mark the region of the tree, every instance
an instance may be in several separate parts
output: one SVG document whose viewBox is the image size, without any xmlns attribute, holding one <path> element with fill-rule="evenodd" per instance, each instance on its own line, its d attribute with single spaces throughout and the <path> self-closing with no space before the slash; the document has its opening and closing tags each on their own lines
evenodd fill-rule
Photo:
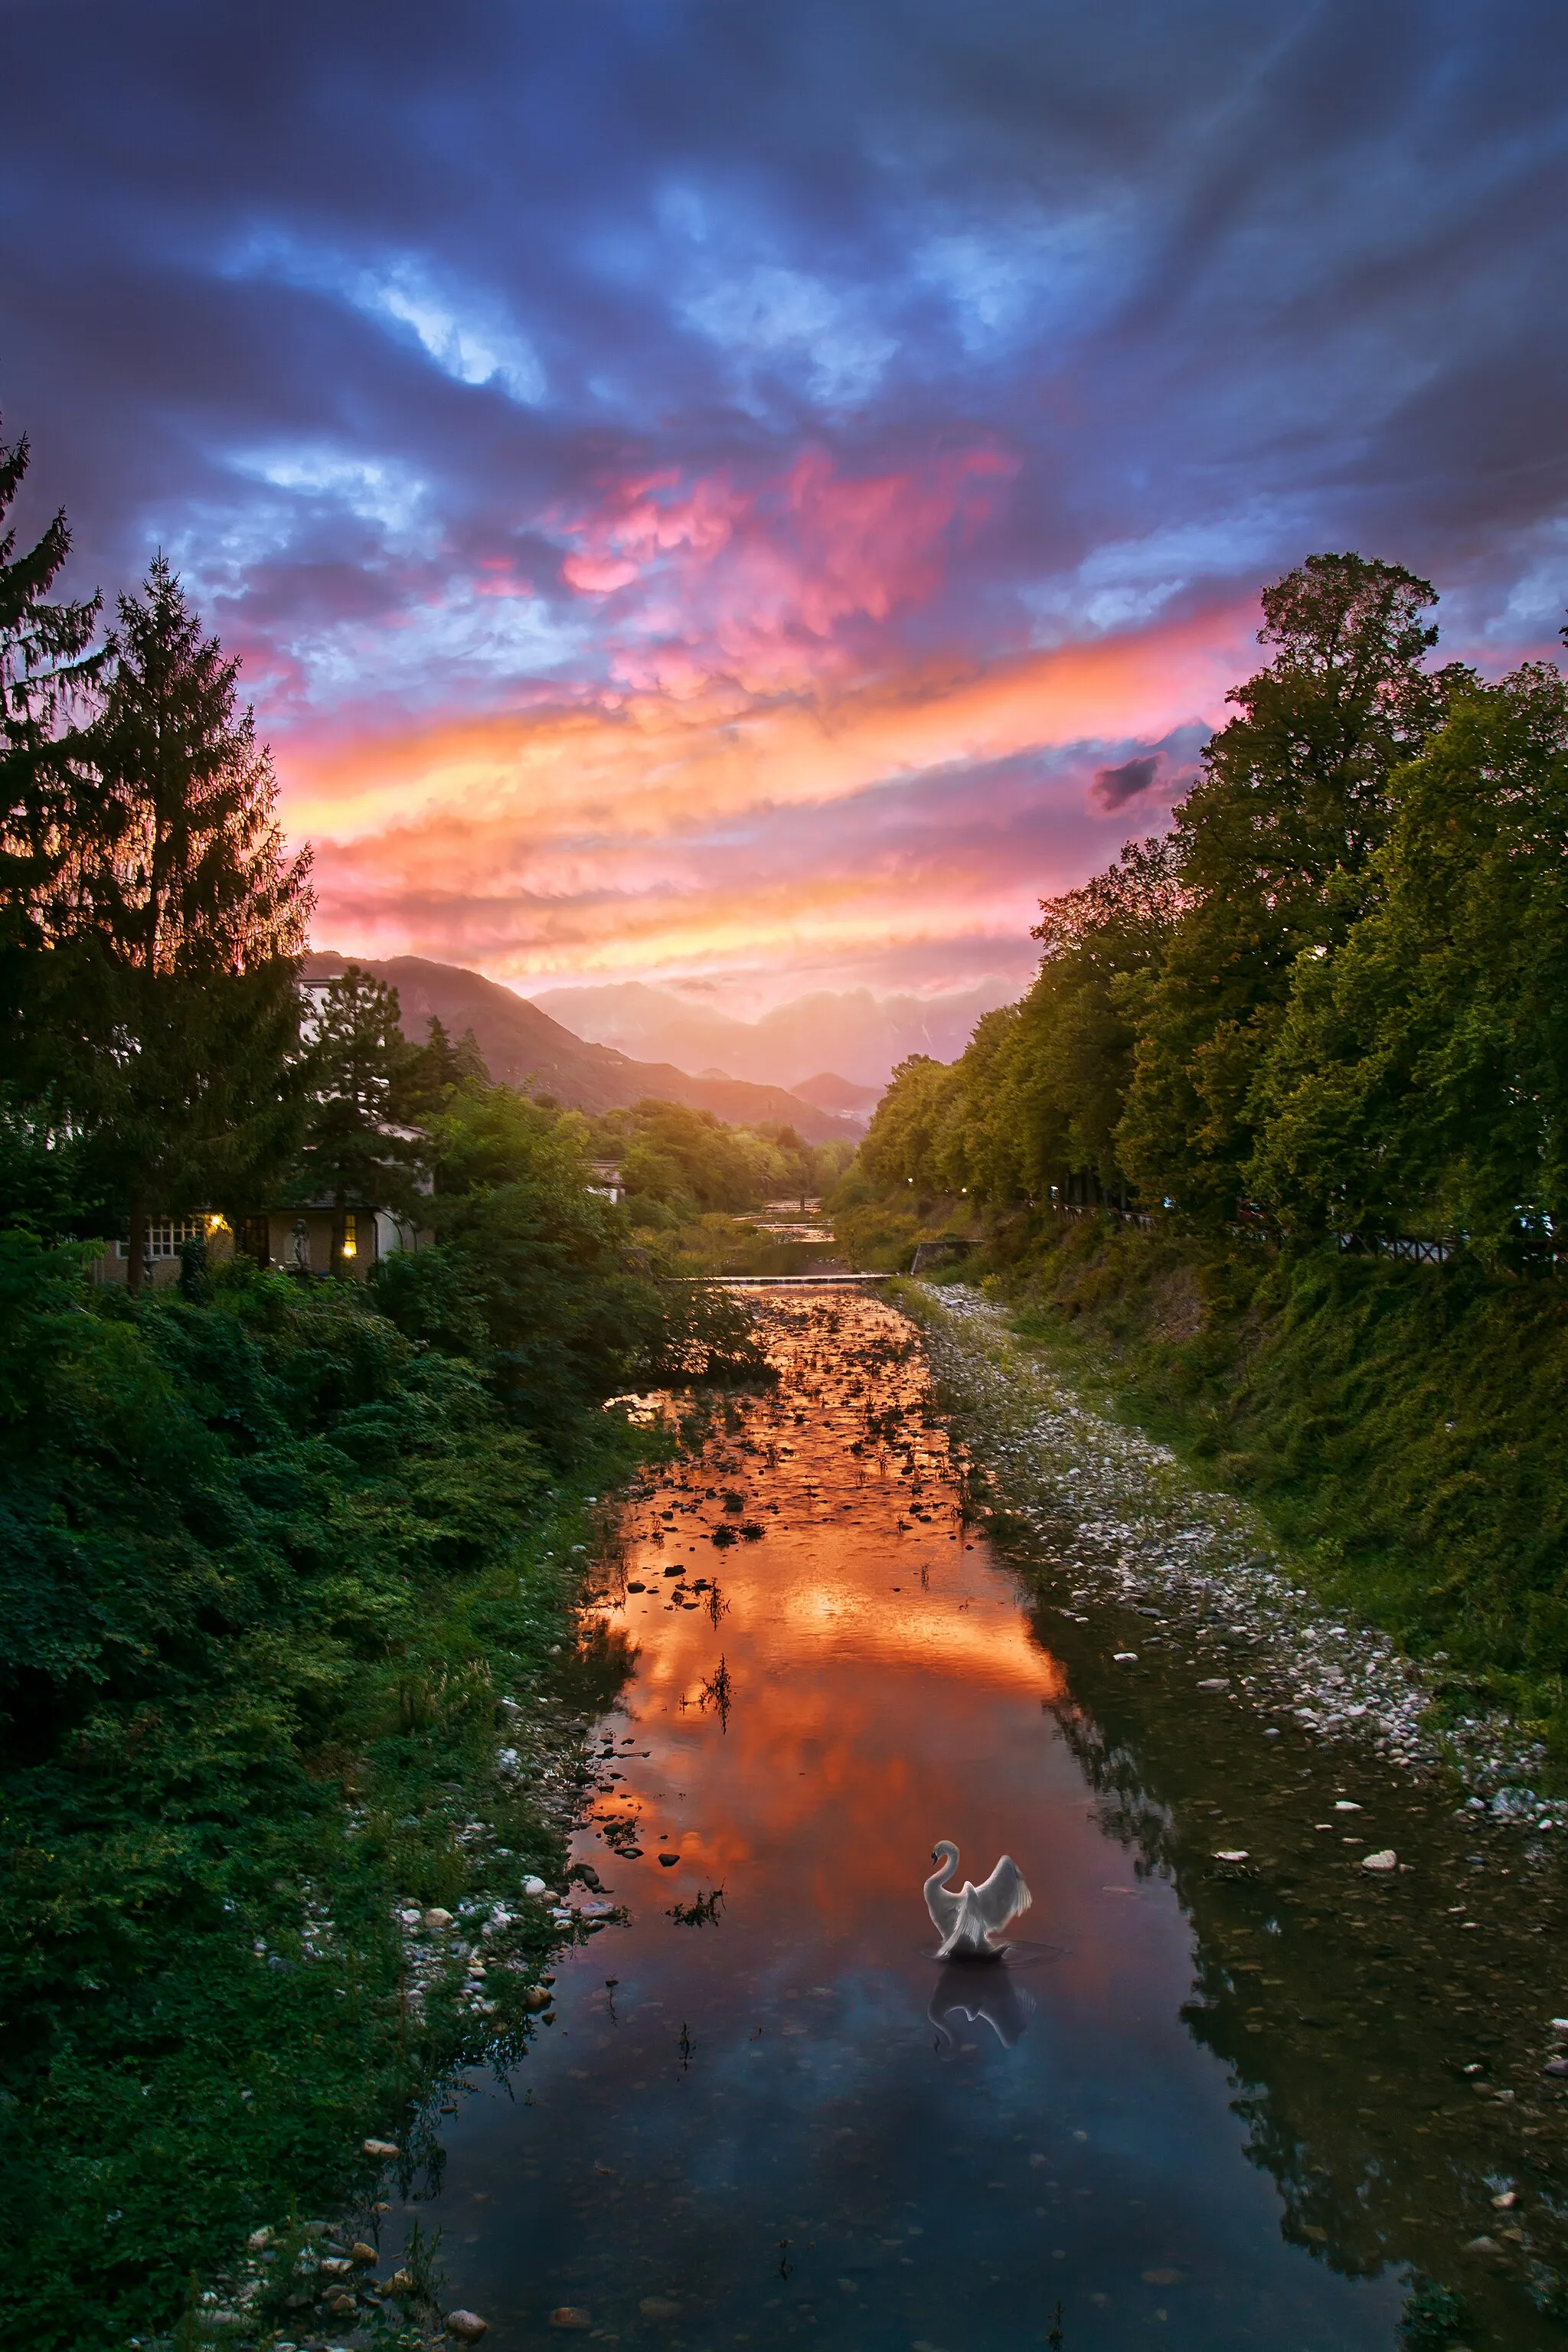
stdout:
<svg viewBox="0 0 1568 2352">
<path fill-rule="evenodd" d="M 1124 1181 L 1118 1149 L 1118 1132 L 1131 1083 L 1138 1007 L 1148 983 L 1158 971 L 1184 901 L 1176 855 L 1168 838 L 1124 844 L 1117 865 L 1077 889 L 1041 902 L 1041 920 L 1032 935 L 1043 945 L 1039 973 L 1022 1006 L 998 1077 L 1005 1098 L 995 1114 L 1005 1158 L 1027 1191 L 1043 1196 L 1053 1182 L 1064 1189 L 1073 1177 L 1089 1179 L 1103 1195 L 1120 1194 Z"/>
<path fill-rule="evenodd" d="M 1297 956 L 1340 941 L 1363 903 L 1365 868 L 1389 826 L 1388 777 L 1419 750 L 1469 674 L 1456 667 L 1432 675 L 1420 667 L 1437 633 L 1422 616 L 1436 600 L 1430 584 L 1402 568 L 1348 554 L 1317 554 L 1264 592 L 1260 642 L 1276 649 L 1272 663 L 1227 697 L 1239 712 L 1206 746 L 1203 774 L 1174 815 L 1174 850 L 1184 908 L 1138 1008 L 1132 1085 L 1115 1149 L 1145 1198 L 1172 1197 L 1185 1213 L 1215 1223 L 1232 1217 L 1256 1134 L 1247 1098 L 1280 1017 Z"/>
<path fill-rule="evenodd" d="M 317 985 L 305 1076 L 310 1099 L 306 1139 L 300 1160 L 300 1182 L 309 1195 L 330 1195 L 334 1211 L 333 1270 L 342 1270 L 349 1208 L 386 1205 L 405 1215 L 412 1213 L 429 1157 L 428 1140 L 410 1121 L 410 1093 L 422 1050 L 409 1046 L 402 1032 L 397 992 L 353 962 L 341 974 Z"/>
<path fill-rule="evenodd" d="M 1568 687 L 1551 665 L 1530 665 L 1495 687 L 1472 686 L 1421 756 L 1394 777 L 1392 831 L 1372 864 L 1372 906 L 1334 951 L 1299 960 L 1279 1034 L 1257 1089 L 1260 1135 L 1249 1179 L 1284 1223 L 1312 1230 L 1331 1219 L 1357 1230 L 1465 1235 L 1487 1255 L 1531 1242 L 1556 1244 L 1568 1216 Z"/>
<path fill-rule="evenodd" d="M 109 1037 L 89 1036 L 87 1071 L 78 1074 L 79 1103 L 91 1128 L 106 1195 L 121 1208 L 129 1232 L 129 1286 L 140 1286 L 149 1209 L 174 1213 L 213 1203 L 236 1211 L 280 1177 L 293 1153 L 300 1129 L 297 974 L 310 908 L 308 850 L 290 861 L 283 850 L 269 752 L 257 742 L 252 711 L 237 709 L 237 664 L 203 634 L 176 578 L 160 555 L 138 596 L 121 597 L 103 710 L 90 739 L 100 787 L 89 898 L 102 958 Z"/>
<path fill-rule="evenodd" d="M 68 560 L 71 539 L 62 509 L 31 548 L 18 556 L 15 527 L 0 533 L 0 1017 L 5 1023 L 6 1077 L 0 1088 L 0 1120 L 5 1134 L 4 1188 L 7 1206 L 63 1212 L 71 1188 L 61 1173 L 70 1130 L 59 1087 L 59 1034 L 80 1027 L 79 954 L 90 912 L 95 812 L 76 713 L 91 698 L 104 656 L 90 649 L 101 599 L 53 604 L 49 593 Z M 26 476 L 30 450 L 26 437 L 0 446 L 0 521 L 4 521 Z"/>
<path fill-rule="evenodd" d="M 455 1043 L 437 1015 L 429 1017 L 426 1044 L 413 1048 L 402 1080 L 403 1101 L 409 1117 L 421 1122 L 438 1114 L 459 1088 L 471 1083 L 489 1084 L 489 1069 L 471 1026 Z"/>
</svg>

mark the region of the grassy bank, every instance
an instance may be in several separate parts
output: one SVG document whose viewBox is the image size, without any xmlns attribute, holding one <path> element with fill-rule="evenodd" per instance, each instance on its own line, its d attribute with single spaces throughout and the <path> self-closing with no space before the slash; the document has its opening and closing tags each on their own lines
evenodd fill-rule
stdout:
<svg viewBox="0 0 1568 2352">
<path fill-rule="evenodd" d="M 1568 1759 L 1568 1578 L 1563 1557 L 1568 1517 L 1568 1285 L 1494 1276 L 1468 1258 L 1436 1266 L 1182 1237 L 1110 1222 L 1021 1218 L 992 1235 L 983 1265 L 1013 1308 L 1018 1330 L 1218 1484 L 1255 1502 L 1331 1606 L 1380 1624 L 1432 1667 L 1442 1701 L 1458 1715 L 1500 1705 Z"/>
<path fill-rule="evenodd" d="M 249 2231 L 330 2212 L 375 2190 L 366 2137 L 395 2143 L 410 2167 L 428 2153 L 430 2101 L 458 2063 L 526 2046 L 530 1988 L 560 1931 L 521 1888 L 531 1871 L 558 1888 L 582 1774 L 577 1734 L 620 1685 L 625 1658 L 579 1644 L 574 1625 L 594 1503 L 654 1442 L 613 1414 L 584 1415 L 569 1454 L 549 1453 L 508 1418 L 472 1363 L 415 1345 L 357 1289 L 237 1270 L 201 1297 L 107 1297 L 84 1291 L 69 1257 L 11 1234 L 0 1241 L 0 1538 L 5 1577 L 4 1874 L 0 1882 L 0 2105 L 9 2196 L 4 2336 L 37 2352 L 167 2336 L 201 2280 L 233 2265 Z M 301 2280 L 277 2273 L 248 2302 L 239 2342 L 353 2326 L 351 2315 L 284 2303 Z M 419 1915 L 438 1906 L 454 1920 L 432 1934 Z"/>
</svg>

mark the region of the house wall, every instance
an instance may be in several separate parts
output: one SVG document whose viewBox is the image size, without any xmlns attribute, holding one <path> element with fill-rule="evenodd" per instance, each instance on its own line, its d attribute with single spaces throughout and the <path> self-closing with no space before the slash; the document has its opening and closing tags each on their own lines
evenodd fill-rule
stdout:
<svg viewBox="0 0 1568 2352">
<path fill-rule="evenodd" d="M 270 1211 L 243 1221 L 239 1237 L 221 1217 L 205 1215 L 184 1221 L 166 1221 L 153 1227 L 157 1252 L 148 1264 L 143 1281 L 158 1286 L 177 1282 L 181 1269 L 179 1242 L 188 1231 L 204 1233 L 210 1264 L 230 1258 L 249 1236 L 247 1227 L 265 1225 L 266 1262 L 285 1273 L 299 1270 L 323 1277 L 331 1272 L 334 1213 L 329 1206 Z M 355 1253 L 344 1265 L 352 1279 L 364 1280 L 378 1258 L 399 1250 L 430 1246 L 436 1236 L 428 1230 L 403 1222 L 385 1210 L 355 1210 Z M 125 1285 L 130 1261 L 119 1244 L 96 1262 L 92 1275 L 99 1283 Z"/>
</svg>

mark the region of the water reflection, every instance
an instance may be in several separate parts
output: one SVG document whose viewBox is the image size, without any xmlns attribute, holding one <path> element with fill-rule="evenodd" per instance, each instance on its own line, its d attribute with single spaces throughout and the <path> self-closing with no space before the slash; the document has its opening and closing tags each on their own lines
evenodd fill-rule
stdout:
<svg viewBox="0 0 1568 2352">
<path fill-rule="evenodd" d="M 1002 1960 L 947 1964 L 942 1967 L 928 2006 L 927 2016 L 940 2037 L 940 2053 L 945 2059 L 966 2053 L 963 2028 L 983 2024 L 990 2028 L 1004 2050 L 1013 2050 L 1022 2038 L 1037 2006 L 1033 1997 L 1017 1980 L 1011 1967 Z"/>
<path fill-rule="evenodd" d="M 477 2092 L 447 2134 L 447 2169 L 417 2210 L 443 2227 L 452 2299 L 484 2313 L 500 2352 L 546 2343 L 552 2308 L 587 2309 L 599 2340 L 989 2352 L 1034 2344 L 1232 2352 L 1269 2340 L 1287 2352 L 1393 2352 L 1410 2262 L 1432 2268 L 1454 2205 L 1437 2126 L 1388 2089 L 1407 2053 L 1378 1951 L 1409 1927 L 1415 1881 L 1324 1894 L 1236 1819 L 1300 1768 L 1236 1727 L 1198 1739 L 1184 1698 L 1116 1677 L 1104 1627 L 1081 1629 L 1020 1604 L 1020 1582 L 962 1514 L 966 1467 L 933 1408 L 907 1324 L 874 1298 L 762 1296 L 759 1307 L 786 1376 L 776 1392 L 728 1406 L 701 1453 L 626 1512 L 597 1623 L 636 1656 L 577 1850 L 631 1921 L 596 1935 L 558 1969 L 557 2019 L 505 2084 Z M 939 1965 L 922 1911 L 921 1872 L 938 1831 L 974 1855 L 1015 1854 L 1051 1943 L 1016 1943 L 1003 1961 Z M 1462 2341 L 1548 2343 L 1514 2284 Z M 1247 1845 L 1246 1866 L 1212 1858 Z"/>
</svg>

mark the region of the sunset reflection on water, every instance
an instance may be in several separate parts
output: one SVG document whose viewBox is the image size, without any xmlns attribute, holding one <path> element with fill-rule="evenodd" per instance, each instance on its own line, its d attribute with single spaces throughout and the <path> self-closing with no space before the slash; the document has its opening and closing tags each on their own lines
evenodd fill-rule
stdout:
<svg viewBox="0 0 1568 2352">
<path fill-rule="evenodd" d="M 600 1609 L 632 1645 L 636 1667 L 605 1731 L 637 1737 L 611 1760 L 577 1848 L 630 1914 L 561 1965 L 558 2022 L 503 2089 L 472 2097 L 452 2132 L 438 2206 L 454 2297 L 484 2313 L 500 2347 L 543 2343 L 552 2308 L 584 2309 L 600 2341 L 700 2345 L 796 2343 L 988 2352 L 991 2347 L 1179 2345 L 1201 2352 L 1271 2341 L 1299 2352 L 1392 2345 L 1400 2301 L 1394 2281 L 1352 2284 L 1281 2238 L 1276 2190 L 1246 2159 L 1224 2066 L 1194 2045 L 1179 2015 L 1193 1981 L 1190 1930 L 1171 1890 L 1106 1834 L 1057 1712 L 1069 1697 L 1066 1671 L 1029 1628 L 1013 1577 L 962 1510 L 963 1471 L 931 1402 L 912 1327 L 859 1293 L 758 1297 L 781 1384 L 716 1413 L 707 1447 L 626 1507 Z M 921 1886 L 942 1836 L 977 1880 L 1007 1850 L 1035 1893 L 1004 1962 L 939 1966 Z M 716 1921 L 681 1926 L 669 1914 L 719 1890 Z M 711 1697 L 722 1663 L 728 1707 Z"/>
</svg>

